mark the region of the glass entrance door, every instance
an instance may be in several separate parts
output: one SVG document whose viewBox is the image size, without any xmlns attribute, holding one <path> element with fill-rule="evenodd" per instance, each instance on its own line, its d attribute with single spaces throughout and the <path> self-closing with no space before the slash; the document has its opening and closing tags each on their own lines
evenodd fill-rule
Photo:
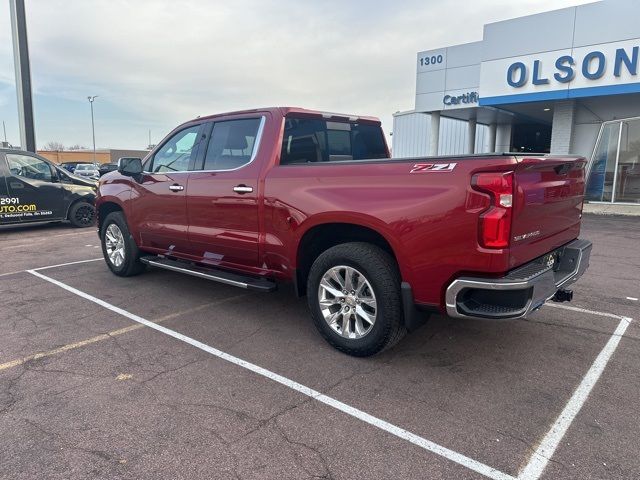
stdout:
<svg viewBox="0 0 640 480">
<path fill-rule="evenodd" d="M 640 118 L 606 122 L 602 125 L 590 167 L 586 190 L 586 199 L 590 201 L 625 203 L 640 203 Z"/>
<path fill-rule="evenodd" d="M 614 199 L 615 202 L 631 203 L 640 203 L 640 119 L 621 122 L 621 129 L 622 128 L 617 166 L 616 171 L 616 185 Z"/>
</svg>

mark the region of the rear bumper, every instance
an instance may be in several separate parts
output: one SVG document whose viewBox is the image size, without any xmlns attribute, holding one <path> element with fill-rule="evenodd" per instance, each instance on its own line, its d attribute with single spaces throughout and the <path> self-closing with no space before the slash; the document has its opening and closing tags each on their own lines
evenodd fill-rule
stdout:
<svg viewBox="0 0 640 480">
<path fill-rule="evenodd" d="M 590 241 L 577 239 L 560 248 L 515 269 L 502 278 L 492 278 L 462 277 L 453 281 L 446 290 L 446 311 L 449 316 L 459 318 L 514 319 L 525 317 L 531 312 L 537 309 L 554 296 L 557 291 L 565 288 L 576 281 L 587 269 L 592 246 Z"/>
</svg>

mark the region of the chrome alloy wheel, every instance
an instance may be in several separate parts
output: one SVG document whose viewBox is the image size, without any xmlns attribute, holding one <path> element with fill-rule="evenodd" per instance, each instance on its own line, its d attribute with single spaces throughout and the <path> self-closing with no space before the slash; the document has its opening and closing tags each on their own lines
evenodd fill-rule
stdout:
<svg viewBox="0 0 640 480">
<path fill-rule="evenodd" d="M 124 237 L 120 229 L 117 224 L 111 223 L 107 228 L 105 232 L 105 245 L 108 258 L 111 263 L 116 267 L 120 267 L 124 261 L 125 257 L 125 252 Z"/>
<path fill-rule="evenodd" d="M 375 323 L 377 314 L 377 305 L 376 298 L 370 283 L 364 275 L 353 267 L 340 265 L 333 267 L 326 272 L 321 279 L 318 290 L 319 305 L 323 316 L 329 327 L 342 337 L 350 339 L 360 339 L 369 333 Z"/>
</svg>

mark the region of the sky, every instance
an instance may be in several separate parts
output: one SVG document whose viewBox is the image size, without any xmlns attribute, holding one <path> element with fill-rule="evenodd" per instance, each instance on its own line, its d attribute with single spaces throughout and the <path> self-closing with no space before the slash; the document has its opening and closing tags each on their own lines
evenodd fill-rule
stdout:
<svg viewBox="0 0 640 480">
<path fill-rule="evenodd" d="M 31 60 L 37 147 L 51 141 L 91 147 L 91 118 L 87 95 L 98 95 L 95 105 L 96 148 L 146 148 L 150 129 L 152 143 L 157 143 L 175 126 L 197 116 L 248 108 L 272 106 L 297 106 L 314 109 L 380 117 L 386 132 L 392 131 L 393 112 L 413 109 L 415 92 L 416 52 L 482 39 L 483 24 L 590 2 L 586 0 L 367 0 L 193 0 L 26 0 L 27 26 Z M 15 146 L 20 144 L 8 0 L 0 2 L 0 121 L 5 120 L 8 141 Z"/>
</svg>

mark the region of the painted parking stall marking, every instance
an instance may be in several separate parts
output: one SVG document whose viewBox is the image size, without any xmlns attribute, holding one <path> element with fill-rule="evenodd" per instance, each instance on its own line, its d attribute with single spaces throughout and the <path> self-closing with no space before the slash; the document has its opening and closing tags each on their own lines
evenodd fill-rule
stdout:
<svg viewBox="0 0 640 480">
<path fill-rule="evenodd" d="M 104 259 L 101 257 L 99 258 L 89 259 L 58 264 L 49 266 L 39 267 L 32 269 L 36 271 L 39 270 L 44 270 L 49 269 L 71 265 L 86 263 L 94 262 L 99 261 Z M 29 270 L 17 270 L 0 274 L 0 277 L 10 276 L 26 272 Z"/>
<path fill-rule="evenodd" d="M 217 349 L 185 335 L 152 322 L 43 274 L 36 270 L 26 270 L 31 274 L 63 289 L 112 311 L 129 319 L 191 345 L 210 354 L 260 375 L 287 387 L 322 403 L 400 438 L 494 480 L 516 480 L 512 476 L 471 458 L 426 439 L 356 408 L 348 405 L 311 388 L 271 371 Z M 53 266 L 41 268 L 37 270 L 53 268 Z"/>
<path fill-rule="evenodd" d="M 547 302 L 544 306 L 561 309 L 568 310 L 580 313 L 583 313 L 600 316 L 612 318 L 620 320 L 626 319 L 628 320 L 632 320 L 631 318 L 618 315 L 610 313 L 597 311 L 593 310 L 576 307 L 554 303 Z"/>
<path fill-rule="evenodd" d="M 95 231 L 91 230 L 92 231 L 84 231 L 53 235 L 49 235 L 45 238 L 36 238 L 30 239 L 29 243 L 24 243 L 13 245 L 3 246 L 3 249 L 28 248 L 32 247 L 36 244 L 39 244 L 49 242 L 51 238 L 72 236 L 73 237 L 77 237 L 82 236 L 88 234 L 95 235 Z"/>
<path fill-rule="evenodd" d="M 540 478 L 559 444 L 583 406 L 617 348 L 632 319 L 610 313 L 563 305 L 549 304 L 547 306 L 583 313 L 618 319 L 618 326 L 585 375 L 564 408 L 516 478 L 458 452 L 454 451 L 388 422 L 288 378 L 220 350 L 180 333 L 157 324 L 43 274 L 39 271 L 69 265 L 96 261 L 101 259 L 94 259 L 31 269 L 26 272 L 133 321 L 179 340 L 226 361 L 246 369 L 289 388 L 395 436 L 489 478 L 497 480 L 536 480 Z"/>
<path fill-rule="evenodd" d="M 138 323 L 130 326 L 114 330 L 82 340 L 64 345 L 57 348 L 32 354 L 0 364 L 0 371 L 16 367 L 24 364 L 30 361 L 53 356 L 116 337 L 146 327 L 142 324 Z M 159 323 L 203 310 L 213 306 L 217 306 L 249 296 L 249 294 L 242 294 L 223 299 L 219 301 L 210 302 L 191 308 L 166 315 L 154 320 L 155 323 Z"/>
<path fill-rule="evenodd" d="M 590 393 L 600 377 L 610 359 L 617 348 L 620 341 L 632 319 L 628 317 L 619 317 L 620 321 L 615 331 L 590 368 L 558 417 L 533 454 L 529 462 L 520 473 L 518 477 L 519 480 L 536 480 L 540 477 L 568 429 L 586 401 Z M 583 310 L 588 313 L 604 316 L 615 316 L 601 312 L 589 311 L 584 309 L 570 308 L 574 310 Z"/>
<path fill-rule="evenodd" d="M 41 267 L 29 270 L 25 270 L 29 273 L 36 271 L 45 270 L 61 267 L 79 264 L 94 262 L 104 260 L 103 256 L 98 258 L 75 261 L 58 264 Z"/>
</svg>

